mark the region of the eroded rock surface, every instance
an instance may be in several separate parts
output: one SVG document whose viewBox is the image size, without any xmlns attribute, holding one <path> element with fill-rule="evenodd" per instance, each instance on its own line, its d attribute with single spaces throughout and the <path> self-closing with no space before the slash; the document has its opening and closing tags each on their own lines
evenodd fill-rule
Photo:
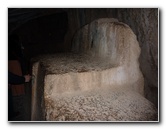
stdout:
<svg viewBox="0 0 166 129">
<path fill-rule="evenodd" d="M 115 19 L 99 19 L 85 26 L 78 31 L 74 37 L 72 48 L 72 53 L 67 54 L 44 55 L 33 60 L 39 62 L 38 65 L 34 65 L 33 70 L 34 76 L 39 74 L 38 68 L 42 69 L 44 74 L 44 79 L 37 78 L 34 82 L 34 87 L 40 87 L 40 85 L 43 81 L 44 87 L 43 100 L 33 102 L 37 107 L 42 106 L 43 110 L 40 112 L 45 116 L 44 120 L 53 121 L 75 121 L 79 120 L 84 121 L 91 120 L 98 121 L 140 121 L 140 120 L 144 121 L 157 120 L 157 111 L 153 104 L 144 98 L 144 80 L 141 72 L 139 68 L 139 64 L 138 60 L 140 53 L 140 49 L 135 35 L 132 31 L 126 24 L 119 22 Z M 38 119 L 38 113 L 34 114 L 34 119 Z M 34 93 L 36 94 L 42 94 L 41 93 Z"/>
<path fill-rule="evenodd" d="M 96 89 L 92 91 L 82 92 L 69 93 L 57 94 L 55 96 L 51 96 L 51 98 L 46 98 L 46 119 L 52 121 L 56 120 L 57 121 L 153 121 L 157 120 L 157 110 L 153 104 L 139 94 L 135 92 L 121 88 L 114 88 L 100 89 L 96 88 Z"/>
<path fill-rule="evenodd" d="M 117 14 L 119 21 L 122 21 L 130 26 L 134 32 L 137 36 L 141 50 L 140 59 L 139 57 L 140 67 L 142 72 L 144 76 L 145 82 L 145 97 L 153 103 L 158 107 L 159 106 L 158 99 L 159 95 L 158 93 L 159 85 L 159 81 L 158 77 L 159 73 L 158 74 L 159 51 L 158 47 L 159 45 L 159 40 L 158 42 L 159 36 L 158 26 L 159 22 L 159 9 L 157 8 L 143 8 L 135 9 L 129 8 L 131 9 L 119 9 L 117 13 Z"/>
<path fill-rule="evenodd" d="M 116 86 L 121 86 L 125 84 L 134 85 L 132 88 L 136 89 L 137 91 L 143 95 L 144 95 L 144 80 L 141 72 L 139 68 L 139 64 L 138 60 L 140 53 L 140 49 L 139 44 L 134 33 L 133 32 L 130 28 L 130 27 L 123 23 L 117 21 L 117 19 L 108 18 L 104 18 L 104 19 L 95 20 L 78 31 L 74 37 L 72 48 L 72 51 L 76 53 L 82 53 L 87 54 L 94 59 L 99 60 L 97 61 L 103 60 L 106 64 L 108 61 L 110 65 L 111 63 L 112 69 L 109 73 L 110 81 L 111 82 L 113 81 Z"/>
</svg>

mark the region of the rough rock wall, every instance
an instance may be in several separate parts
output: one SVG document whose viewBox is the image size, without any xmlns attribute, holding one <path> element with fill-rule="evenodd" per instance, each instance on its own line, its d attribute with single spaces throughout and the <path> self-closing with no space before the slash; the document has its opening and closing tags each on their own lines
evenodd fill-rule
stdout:
<svg viewBox="0 0 166 129">
<path fill-rule="evenodd" d="M 33 120 L 43 120 L 43 113 L 47 121 L 152 121 L 157 120 L 157 110 L 153 104 L 143 97 L 143 77 L 140 71 L 139 66 L 138 58 L 140 54 L 140 49 L 136 37 L 132 31 L 128 26 L 113 19 L 99 19 L 83 27 L 76 34 L 73 43 L 73 54 L 63 54 L 47 55 L 39 57 L 38 62 L 33 65 L 34 73 L 37 78 L 35 78 L 34 89 L 33 95 L 39 95 L 44 95 L 44 108 L 42 99 L 38 96 L 37 97 L 33 104 L 34 109 Z M 91 64 L 96 63 L 97 67 L 90 68 L 89 61 Z M 43 85 L 44 90 L 41 91 L 41 82 Z M 106 67 L 99 69 L 97 68 L 104 65 Z M 44 75 L 41 72 L 43 68 L 45 72 Z M 44 114 L 41 109 L 39 111 L 40 105 L 44 112 Z M 43 81 L 41 76 L 44 76 L 44 83 Z M 85 56 L 81 61 L 81 56 Z M 86 57 L 90 61 L 85 60 Z M 88 47 L 82 47 L 84 46 L 90 46 Z M 100 63 L 102 59 L 103 63 Z M 80 67 L 87 65 L 86 67 Z M 80 71 L 81 68 L 84 71 Z"/>
<path fill-rule="evenodd" d="M 142 71 L 145 79 L 145 97 L 152 102 L 158 107 L 158 54 L 158 9 L 156 8 L 149 9 L 147 8 L 130 8 L 126 9 L 118 8 L 99 8 L 97 9 L 94 8 L 90 9 L 72 9 L 68 10 L 69 22 L 69 28 L 68 33 L 65 38 L 65 44 L 68 44 L 68 48 L 70 51 L 72 38 L 76 31 L 77 30 L 82 26 L 87 24 L 93 21 L 94 20 L 101 18 L 117 18 L 118 20 L 123 22 L 130 26 L 133 31 L 136 35 L 139 42 L 139 46 L 141 47 L 141 54 L 139 59 L 141 71 Z"/>
<path fill-rule="evenodd" d="M 156 8 L 149 9 L 145 8 L 146 9 L 118 9 L 117 12 L 117 18 L 121 21 L 129 25 L 137 36 L 138 41 L 141 48 L 141 54 L 139 59 L 140 63 L 140 67 L 145 79 L 145 97 L 156 105 L 157 108 L 158 106 L 158 87 L 159 89 L 158 82 L 158 44 L 159 46 L 158 39 L 158 9 Z"/>
<path fill-rule="evenodd" d="M 85 26 L 77 32 L 75 36 L 74 37 L 72 47 L 72 51 L 78 53 L 85 53 L 89 55 L 91 57 L 97 60 L 102 60 L 105 62 L 109 62 L 109 64 L 113 67 L 111 68 L 115 68 L 115 72 L 111 74 L 110 75 L 110 82 L 116 82 L 115 85 L 120 85 L 117 83 L 122 82 L 122 84 L 129 84 L 131 81 L 133 85 L 135 79 L 135 86 L 138 91 L 139 88 L 141 94 L 143 94 L 143 90 L 144 84 L 142 76 L 142 74 L 139 68 L 139 64 L 138 60 L 140 53 L 139 43 L 137 42 L 135 34 L 132 31 L 127 25 L 117 21 L 116 19 L 106 18 L 102 19 L 96 20 Z"/>
</svg>

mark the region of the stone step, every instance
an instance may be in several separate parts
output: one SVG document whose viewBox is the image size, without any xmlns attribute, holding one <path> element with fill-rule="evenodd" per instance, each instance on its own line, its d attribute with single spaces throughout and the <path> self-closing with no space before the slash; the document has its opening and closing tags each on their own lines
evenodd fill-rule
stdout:
<svg viewBox="0 0 166 129">
<path fill-rule="evenodd" d="M 130 89 L 118 88 L 109 88 L 103 89 L 99 88 L 94 90 L 81 92 L 74 92 L 59 94 L 47 97 L 45 102 L 46 108 L 46 120 L 49 121 L 153 121 L 157 120 L 157 110 L 153 104 L 138 93 L 128 90 Z"/>
<path fill-rule="evenodd" d="M 72 72 L 61 74 L 50 74 L 46 72 L 46 65 L 40 62 L 38 62 L 33 64 L 33 75 L 35 76 L 33 80 L 32 93 L 32 105 L 31 120 L 36 121 L 40 120 L 41 121 L 45 120 L 48 121 L 153 121 L 157 120 L 157 110 L 153 104 L 149 101 L 140 93 L 138 89 L 134 89 L 134 82 L 130 83 L 125 83 L 118 80 L 123 78 L 122 77 L 118 78 L 116 75 L 118 72 L 112 68 L 98 71 L 79 72 Z M 136 82 L 138 87 L 138 83 Z"/>
<path fill-rule="evenodd" d="M 32 92 L 32 114 L 31 119 L 34 120 L 61 121 L 132 121 L 152 121 L 157 119 L 157 111 L 154 106 L 154 105 L 144 98 L 144 79 L 139 67 L 139 61 L 140 49 L 139 44 L 135 35 L 128 25 L 117 21 L 116 19 L 98 19 L 84 26 L 79 30 L 78 30 L 73 38 L 71 52 L 67 53 L 41 56 L 33 59 L 33 74 L 34 78 Z"/>
</svg>

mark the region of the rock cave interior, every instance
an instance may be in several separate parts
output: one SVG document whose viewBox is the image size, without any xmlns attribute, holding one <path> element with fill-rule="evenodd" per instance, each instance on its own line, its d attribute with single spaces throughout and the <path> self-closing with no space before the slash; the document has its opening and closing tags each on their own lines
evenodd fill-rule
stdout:
<svg viewBox="0 0 166 129">
<path fill-rule="evenodd" d="M 8 28 L 9 35 L 16 34 L 20 37 L 20 41 L 24 48 L 23 51 L 25 57 L 26 69 L 32 76 L 32 80 L 25 89 L 24 101 L 25 101 L 22 117 L 14 119 L 17 121 L 89 121 L 159 121 L 159 96 L 158 73 L 158 8 L 8 8 Z"/>
</svg>

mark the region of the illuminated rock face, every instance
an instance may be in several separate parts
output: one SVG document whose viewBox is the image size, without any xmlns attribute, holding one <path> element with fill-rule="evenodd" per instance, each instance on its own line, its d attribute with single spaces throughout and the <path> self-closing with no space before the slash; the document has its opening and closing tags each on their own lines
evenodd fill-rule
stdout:
<svg viewBox="0 0 166 129">
<path fill-rule="evenodd" d="M 72 49 L 72 53 L 49 55 L 47 55 L 36 58 L 33 67 L 34 80 L 32 90 L 32 120 L 62 121 L 135 121 L 142 121 L 157 120 L 157 112 L 153 104 L 144 98 L 144 80 L 141 72 L 140 72 L 138 59 L 140 54 L 140 49 L 136 37 L 130 28 L 126 25 L 117 21 L 116 19 L 99 19 L 85 26 L 76 33 L 73 40 Z"/>
<path fill-rule="evenodd" d="M 143 80 L 142 73 L 140 72 L 138 59 L 140 54 L 140 48 L 137 40 L 135 35 L 129 27 L 125 24 L 119 22 L 115 19 L 101 19 L 94 21 L 88 25 L 87 25 L 77 32 L 74 38 L 72 50 L 77 53 L 82 53 L 87 54 L 94 59 L 99 60 L 103 60 L 104 62 L 109 64 L 110 69 L 106 69 L 108 70 L 102 72 L 102 77 L 106 79 L 101 83 L 104 85 L 108 85 L 123 86 L 126 84 L 131 86 L 131 89 L 133 89 L 143 95 L 144 93 L 143 88 L 144 90 L 144 84 Z"/>
<path fill-rule="evenodd" d="M 157 117 L 156 110 L 153 104 L 139 94 L 135 92 L 126 89 L 120 88 L 115 88 L 99 89 L 97 88 L 92 91 L 80 92 L 79 91 L 72 93 L 63 93 L 59 95 L 53 95 L 49 98 L 46 98 L 46 120 L 55 121 L 150 121 L 157 120 Z"/>
</svg>

